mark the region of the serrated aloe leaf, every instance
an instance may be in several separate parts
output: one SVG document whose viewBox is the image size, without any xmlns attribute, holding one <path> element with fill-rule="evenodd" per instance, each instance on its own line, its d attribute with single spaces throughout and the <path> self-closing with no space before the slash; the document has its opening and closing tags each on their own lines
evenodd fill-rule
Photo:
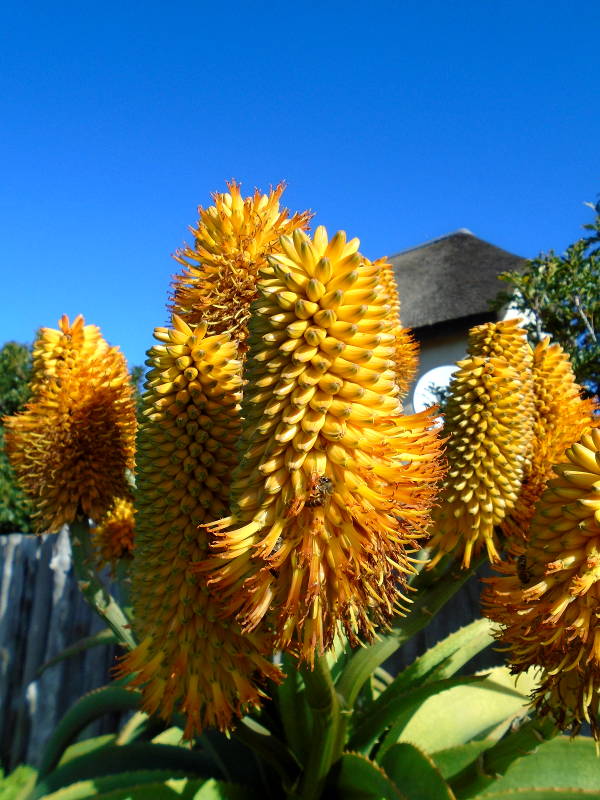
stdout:
<svg viewBox="0 0 600 800">
<path fill-rule="evenodd" d="M 495 743 L 493 739 L 484 739 L 473 741 L 446 749 L 438 751 L 431 756 L 433 760 L 445 780 L 450 780 L 470 764 L 476 760 L 483 751 L 492 747 Z"/>
<path fill-rule="evenodd" d="M 360 728 L 367 713 L 373 718 L 384 719 L 386 709 L 399 698 L 404 698 L 409 691 L 425 684 L 450 678 L 468 661 L 492 642 L 491 623 L 484 619 L 479 619 L 455 632 L 426 652 L 390 682 L 373 702 L 365 702 L 365 689 L 361 692 L 355 704 L 355 727 Z M 372 691 L 373 677 L 370 683 L 365 685 L 371 688 L 370 700 L 375 696 Z"/>
<path fill-rule="evenodd" d="M 44 796 L 43 800 L 86 800 L 97 797 L 101 794 L 124 789 L 141 786 L 145 784 L 160 784 L 171 779 L 189 778 L 184 772 L 178 774 L 171 770 L 146 769 L 119 773 L 76 782 Z M 205 779 L 200 779 L 201 784 Z"/>
<path fill-rule="evenodd" d="M 67 748 L 64 752 L 58 764 L 60 766 L 76 758 L 96 751 L 110 745 L 114 744 L 116 738 L 114 734 L 106 734 L 99 736 L 86 739 L 75 743 Z"/>
<path fill-rule="evenodd" d="M 126 689 L 122 686 L 116 685 L 110 685 L 95 690 L 83 696 L 69 709 L 58 724 L 47 743 L 39 768 L 39 778 L 43 777 L 54 768 L 68 745 L 86 725 L 106 713 L 120 711 L 137 710 L 139 703 L 139 693 Z"/>
<path fill-rule="evenodd" d="M 386 690 L 390 686 L 394 679 L 393 676 L 381 667 L 378 667 L 371 677 L 370 685 L 372 697 L 375 699 L 379 698 Z"/>
<path fill-rule="evenodd" d="M 451 634 L 428 650 L 402 671 L 398 675 L 390 686 L 388 691 L 403 691 L 415 685 L 420 685 L 425 682 L 447 678 L 453 675 L 474 656 L 478 654 L 493 642 L 492 623 L 483 617 Z"/>
<path fill-rule="evenodd" d="M 463 770 L 453 775 L 449 781 L 456 795 L 459 800 L 475 797 L 482 791 L 508 771 L 513 763 L 535 752 L 543 742 L 550 740 L 558 734 L 558 730 L 550 718 L 534 718 L 525 722 L 518 728 L 507 735 L 491 747 L 485 750 L 473 761 L 465 766 Z"/>
<path fill-rule="evenodd" d="M 131 715 L 121 727 L 116 738 L 116 744 L 121 745 L 130 743 L 134 741 L 138 738 L 147 730 L 150 719 L 149 715 L 139 709 Z"/>
<path fill-rule="evenodd" d="M 354 731 L 349 743 L 349 749 L 367 752 L 383 732 L 391 726 L 394 733 L 395 738 L 389 742 L 389 746 L 395 743 L 406 726 L 421 706 L 431 697 L 441 694 L 446 694 L 450 689 L 465 684 L 482 681 L 484 679 L 470 676 L 453 678 L 428 684 L 408 691 L 403 695 L 391 697 L 389 702 L 384 707 L 374 704 L 372 709 L 364 715 Z M 375 714 L 375 705 L 377 709 Z"/>
<path fill-rule="evenodd" d="M 203 784 L 201 788 L 194 796 L 194 800 L 264 800 L 264 795 L 256 793 L 248 787 L 235 784 L 222 782 L 215 779 L 210 779 Z"/>
<path fill-rule="evenodd" d="M 600 792 L 575 789 L 557 788 L 546 788 L 538 789 L 531 788 L 527 789 L 511 789 L 484 796 L 489 800 L 600 800 Z"/>
<path fill-rule="evenodd" d="M 206 782 L 202 779 L 184 778 L 171 778 L 161 782 L 141 784 L 113 790 L 96 795 L 97 800 L 195 800 Z"/>
<path fill-rule="evenodd" d="M 183 730 L 177 726 L 172 726 L 153 737 L 151 742 L 158 744 L 163 744 L 177 746 L 181 745 L 183 741 Z"/>
<path fill-rule="evenodd" d="M 54 657 L 40 666 L 36 673 L 36 678 L 39 678 L 44 671 L 58 663 L 94 647 L 113 644 L 118 642 L 118 638 L 111 629 L 105 628 L 97 633 L 87 637 L 83 637 L 72 645 L 66 648 Z"/>
<path fill-rule="evenodd" d="M 130 745 L 105 747 L 98 751 L 75 759 L 49 773 L 40 780 L 28 800 L 38 800 L 47 794 L 75 782 L 118 773 L 139 770 L 147 770 L 149 765 L 156 769 L 168 769 L 189 775 L 207 778 L 214 776 L 214 764 L 205 754 L 178 747 L 148 743 L 135 743 Z"/>
<path fill-rule="evenodd" d="M 339 800 L 409 800 L 407 795 L 403 793 L 382 768 L 361 754 L 353 753 L 344 753 L 331 770 L 325 796 L 339 798 Z"/>
<path fill-rule="evenodd" d="M 536 750 L 528 755 L 514 760 L 504 774 L 476 795 L 478 799 L 491 797 L 499 793 L 511 790 L 536 789 L 557 789 L 585 791 L 594 791 L 600 794 L 600 763 L 597 756 L 595 743 L 592 738 L 582 736 L 571 739 L 566 736 L 559 736 L 551 740 L 542 742 Z"/>
<path fill-rule="evenodd" d="M 442 693 L 433 694 L 424 701 L 404 725 L 395 725 L 382 746 L 383 750 L 399 739 L 411 742 L 429 753 L 466 743 L 471 740 L 487 738 L 504 720 L 507 724 L 527 712 L 530 693 L 535 684 L 533 673 L 522 675 L 516 685 L 506 666 L 490 669 L 477 683 L 450 687 Z"/>
<path fill-rule="evenodd" d="M 409 800 L 455 800 L 455 796 L 430 757 L 412 744 L 406 743 L 401 743 L 393 746 L 389 749 L 382 760 L 381 765 L 387 774 L 402 790 Z"/>
</svg>

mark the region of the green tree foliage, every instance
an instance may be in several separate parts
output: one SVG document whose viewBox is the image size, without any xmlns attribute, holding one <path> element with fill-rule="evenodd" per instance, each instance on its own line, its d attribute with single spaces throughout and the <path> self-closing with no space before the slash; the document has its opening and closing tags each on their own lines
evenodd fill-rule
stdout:
<svg viewBox="0 0 600 800">
<path fill-rule="evenodd" d="M 0 350 L 0 420 L 5 416 L 14 414 L 24 406 L 29 396 L 29 380 L 31 372 L 31 351 L 29 346 L 9 341 Z M 33 509 L 24 494 L 17 485 L 4 448 L 4 428 L 0 422 L 0 533 L 29 532 L 33 530 L 31 519 Z"/>
<path fill-rule="evenodd" d="M 510 291 L 501 293 L 495 305 L 496 309 L 509 301 L 519 311 L 529 316 L 528 329 L 532 343 L 536 343 L 548 334 L 565 349 L 570 356 L 577 379 L 592 394 L 600 394 L 600 341 L 598 329 L 600 322 L 600 202 L 595 205 L 588 204 L 596 213 L 595 222 L 582 226 L 593 233 L 572 243 L 562 255 L 549 251 L 526 263 L 523 272 L 513 271 L 504 273 L 500 277 L 510 285 Z"/>
<path fill-rule="evenodd" d="M 142 399 L 143 391 L 143 385 L 145 377 L 145 367 L 138 365 L 131 368 L 130 375 L 131 373 L 131 382 L 135 390 L 136 410 L 138 420 L 138 424 L 141 420 L 141 416 L 143 409 Z"/>
</svg>

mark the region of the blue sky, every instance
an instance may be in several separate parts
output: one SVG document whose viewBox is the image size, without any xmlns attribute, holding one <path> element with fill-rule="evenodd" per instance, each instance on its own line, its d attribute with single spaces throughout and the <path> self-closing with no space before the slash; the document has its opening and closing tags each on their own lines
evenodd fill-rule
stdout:
<svg viewBox="0 0 600 800">
<path fill-rule="evenodd" d="M 292 210 L 314 209 L 316 223 L 360 237 L 367 257 L 389 255 L 460 227 L 527 258 L 552 248 L 561 252 L 593 216 L 581 203 L 596 200 L 600 191 L 599 109 L 597 83 L 600 3 L 556 0 L 507 2 L 500 0 L 285 3 L 236 2 L 44 2 L 3 2 L 0 11 L 0 264 L 3 291 L 0 340 L 31 341 L 38 326 L 55 326 L 60 315 L 80 313 L 101 327 L 108 341 L 121 346 L 132 365 L 142 363 L 155 325 L 165 324 L 169 281 L 177 266 L 169 256 L 189 237 L 187 226 L 197 221 L 196 206 L 210 204 L 210 192 L 224 190 L 226 179 L 237 178 L 247 192 L 286 180 L 285 202 Z"/>
</svg>

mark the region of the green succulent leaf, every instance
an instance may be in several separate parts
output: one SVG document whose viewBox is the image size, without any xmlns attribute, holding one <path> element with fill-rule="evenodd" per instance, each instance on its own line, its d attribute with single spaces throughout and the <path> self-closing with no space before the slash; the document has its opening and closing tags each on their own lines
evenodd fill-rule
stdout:
<svg viewBox="0 0 600 800">
<path fill-rule="evenodd" d="M 144 712 L 139 710 L 134 712 L 132 716 L 127 720 L 121 728 L 116 738 L 116 744 L 121 745 L 128 744 L 134 741 L 144 734 L 149 728 L 151 718 Z M 179 742 L 164 742 L 163 743 L 176 744 Z"/>
<path fill-rule="evenodd" d="M 382 768 L 361 754 L 345 752 L 330 772 L 328 792 L 325 796 L 339 798 L 339 800 L 409 800 L 408 796 L 402 792 Z"/>
<path fill-rule="evenodd" d="M 33 767 L 26 765 L 21 765 L 8 775 L 4 775 L 0 768 L 0 796 L 1 800 L 20 800 L 30 792 L 35 784 L 37 772 Z"/>
<path fill-rule="evenodd" d="M 389 725 L 393 724 L 394 720 L 390 718 L 389 709 L 397 709 L 391 713 L 400 713 L 399 708 L 404 706 L 404 701 L 410 691 L 427 684 L 451 678 L 463 665 L 492 642 L 491 624 L 488 620 L 480 619 L 452 634 L 437 644 L 416 660 L 385 687 L 373 702 L 365 702 L 365 688 L 357 699 L 355 707 L 356 723 L 352 746 L 364 750 L 365 742 L 359 738 L 365 722 L 378 720 L 377 729 L 373 729 L 370 743 Z M 367 701 L 374 696 L 372 690 L 368 696 Z M 375 686 L 382 686 L 382 681 L 376 682 Z M 426 699 L 427 693 L 421 696 Z"/>
<path fill-rule="evenodd" d="M 204 778 L 213 777 L 215 769 L 212 760 L 203 753 L 192 751 L 183 747 L 178 747 L 148 743 L 135 743 L 122 746 L 109 746 L 72 760 L 43 777 L 38 783 L 28 800 L 39 800 L 49 794 L 78 781 L 91 780 L 107 775 L 113 775 L 117 773 L 148 769 L 148 765 L 152 765 L 154 769 L 163 769 Z"/>
<path fill-rule="evenodd" d="M 515 680 L 506 667 L 498 667 L 489 671 L 474 682 L 452 685 L 448 683 L 446 690 L 438 691 L 428 696 L 422 695 L 421 700 L 409 718 L 405 714 L 395 723 L 385 738 L 378 755 L 378 760 L 392 744 L 399 740 L 411 742 L 429 753 L 466 743 L 474 739 L 492 738 L 499 739 L 506 731 L 513 721 L 527 712 L 530 693 L 534 685 L 533 674 L 522 675 L 515 687 Z M 426 684 L 424 688 L 440 684 Z"/>
<path fill-rule="evenodd" d="M 136 788 L 145 785 L 158 785 L 173 779 L 183 779 L 188 777 L 182 772 L 177 774 L 172 770 L 148 769 L 122 772 L 115 774 L 95 777 L 87 780 L 77 781 L 44 796 L 42 800 L 86 800 L 97 797 L 116 790 L 123 791 L 132 787 Z M 199 784 L 203 783 L 205 779 L 198 779 Z"/>
<path fill-rule="evenodd" d="M 222 782 L 215 779 L 208 779 L 194 796 L 194 800 L 264 800 L 264 795 L 256 793 L 247 787 L 240 786 L 236 784 Z"/>
<path fill-rule="evenodd" d="M 158 744 L 162 744 L 178 746 L 183 742 L 183 729 L 177 726 L 172 726 L 153 737 L 151 742 Z"/>
<path fill-rule="evenodd" d="M 517 792 L 517 797 L 525 790 L 548 790 L 561 791 L 560 797 L 566 797 L 568 792 L 576 791 L 580 793 L 593 792 L 592 796 L 600 796 L 600 768 L 593 739 L 581 736 L 571 739 L 565 736 L 558 737 L 539 743 L 534 752 L 526 753 L 514 759 L 503 774 L 498 778 L 488 770 L 493 759 L 486 763 L 485 756 L 480 763 L 480 769 L 488 778 L 488 785 L 477 788 L 475 784 L 457 787 L 456 793 L 459 798 L 494 798 L 508 796 L 508 792 Z"/>
<path fill-rule="evenodd" d="M 68 710 L 59 723 L 47 743 L 39 768 L 39 778 L 43 777 L 55 767 L 67 746 L 88 723 L 107 713 L 133 710 L 137 710 L 139 705 L 139 692 L 128 690 L 123 686 L 112 684 L 95 690 L 83 696 Z"/>
<path fill-rule="evenodd" d="M 481 682 L 484 678 L 468 676 L 448 679 L 412 689 L 402 695 L 390 697 L 389 702 L 384 706 L 375 703 L 371 710 L 365 714 L 356 728 L 349 742 L 350 749 L 367 752 L 386 729 L 391 728 L 391 733 L 386 749 L 396 742 L 411 719 L 426 702 L 429 698 L 441 694 L 445 694 L 452 688 L 475 682 Z M 384 755 L 380 750 L 379 757 Z"/>
<path fill-rule="evenodd" d="M 525 789 L 510 789 L 484 796 L 489 800 L 600 800 L 600 792 L 575 789 L 555 788 L 542 788 L 540 789 L 529 788 Z"/>
<path fill-rule="evenodd" d="M 481 740 L 472 741 L 459 745 L 435 752 L 432 757 L 437 767 L 445 780 L 450 780 L 475 761 L 482 752 L 490 748 L 495 744 L 495 740 L 486 738 Z"/>
<path fill-rule="evenodd" d="M 258 796 L 246 787 L 229 784 L 213 779 L 195 779 L 187 777 L 171 777 L 167 775 L 164 779 L 130 784 L 107 791 L 97 791 L 92 794 L 83 794 L 77 793 L 82 785 L 78 784 L 47 796 L 43 800 L 82 800 L 93 797 L 99 800 L 234 800 L 258 800 Z"/>
<path fill-rule="evenodd" d="M 535 718 L 522 724 L 518 729 L 513 731 L 489 748 L 484 750 L 479 756 L 451 778 L 450 782 L 455 793 L 459 799 L 474 797 L 507 772 L 513 763 L 526 756 L 535 752 L 543 742 L 550 740 L 558 734 L 558 730 L 550 718 L 539 719 Z"/>
<path fill-rule="evenodd" d="M 105 747 L 112 745 L 116 743 L 116 738 L 114 734 L 106 734 L 96 737 L 91 737 L 75 743 L 67 748 L 64 752 L 58 764 L 60 766 L 69 762 L 76 758 L 95 752 Z"/>
<path fill-rule="evenodd" d="M 402 790 L 409 800 L 455 800 L 455 796 L 431 758 L 420 749 L 409 743 L 401 743 L 392 746 L 387 752 L 382 760 L 381 765 L 387 774 Z"/>
<path fill-rule="evenodd" d="M 416 685 L 451 677 L 473 657 L 482 651 L 493 642 L 493 624 L 485 618 L 481 618 L 451 634 L 428 650 L 402 671 L 398 675 L 388 689 L 389 692 L 402 692 Z"/>
<path fill-rule="evenodd" d="M 40 666 L 36 673 L 36 679 L 49 668 L 62 661 L 94 647 L 117 643 L 118 640 L 114 632 L 107 627 L 97 633 L 79 640 L 72 645 L 66 648 L 57 655 Z"/>
</svg>

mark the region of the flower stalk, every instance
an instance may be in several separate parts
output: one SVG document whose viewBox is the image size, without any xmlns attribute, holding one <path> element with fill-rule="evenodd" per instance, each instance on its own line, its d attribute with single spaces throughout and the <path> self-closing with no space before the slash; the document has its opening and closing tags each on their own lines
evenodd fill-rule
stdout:
<svg viewBox="0 0 600 800">
<path fill-rule="evenodd" d="M 90 605 L 112 630 L 118 638 L 119 642 L 128 649 L 134 648 L 136 644 L 130 622 L 119 604 L 103 584 L 94 568 L 94 558 L 88 518 L 79 516 L 70 526 L 73 565 L 79 588 Z"/>
<path fill-rule="evenodd" d="M 325 657 L 318 654 L 315 659 L 314 668 L 302 667 L 301 672 L 306 688 L 306 698 L 311 714 L 313 722 L 310 745 L 298 796 L 303 800 L 316 800 L 322 796 L 326 779 L 332 766 L 342 754 L 344 742 L 342 716 L 344 712 Z"/>
</svg>

